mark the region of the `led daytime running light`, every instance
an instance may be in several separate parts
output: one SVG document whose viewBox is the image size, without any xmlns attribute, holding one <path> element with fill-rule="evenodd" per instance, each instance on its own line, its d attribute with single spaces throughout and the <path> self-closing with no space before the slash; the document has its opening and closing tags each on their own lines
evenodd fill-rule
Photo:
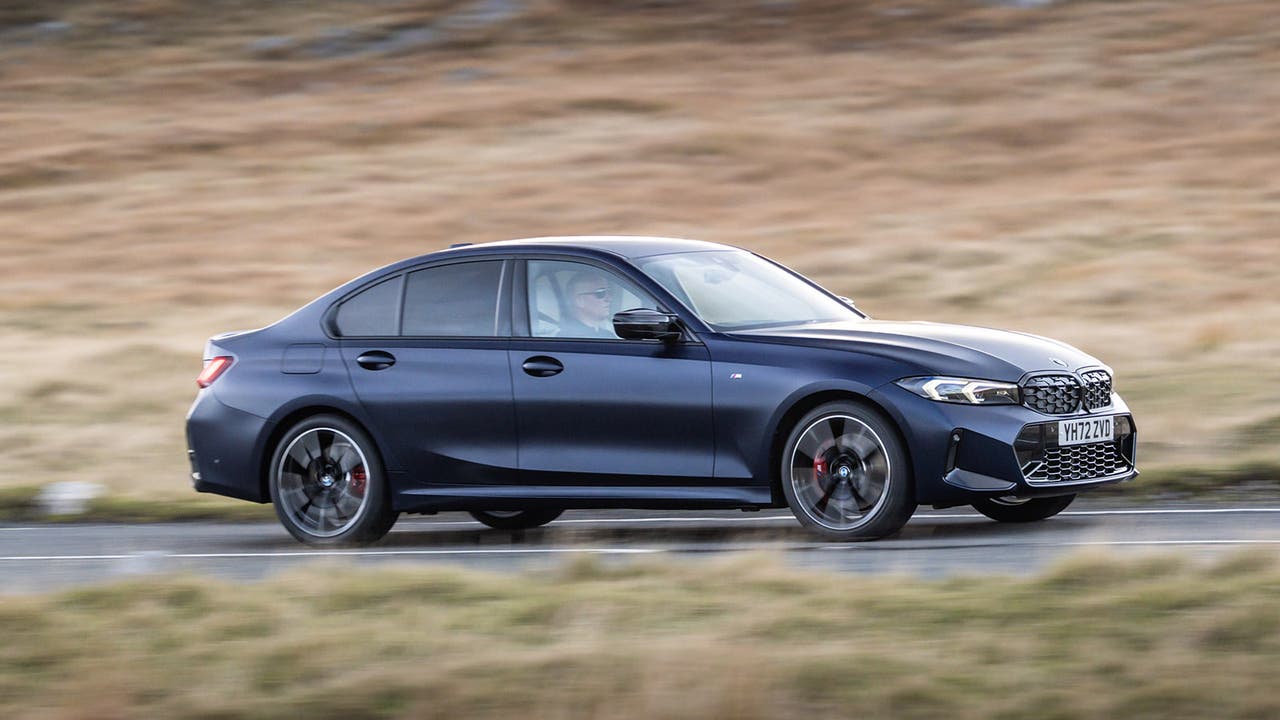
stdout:
<svg viewBox="0 0 1280 720">
<path fill-rule="evenodd" d="M 944 377 L 920 377 L 918 378 L 907 378 L 897 381 L 898 385 L 919 395 L 934 401 L 976 405 L 1017 404 L 1021 401 L 1018 385 L 1008 383 L 964 378 Z"/>
</svg>

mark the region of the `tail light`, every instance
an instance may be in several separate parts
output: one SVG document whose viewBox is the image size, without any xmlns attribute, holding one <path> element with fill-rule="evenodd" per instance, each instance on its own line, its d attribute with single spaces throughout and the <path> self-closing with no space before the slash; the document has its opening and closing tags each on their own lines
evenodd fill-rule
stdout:
<svg viewBox="0 0 1280 720">
<path fill-rule="evenodd" d="M 231 366 L 234 359 L 230 356 L 219 356 L 207 361 L 202 371 L 196 379 L 198 386 L 202 388 L 207 388 Z"/>
</svg>

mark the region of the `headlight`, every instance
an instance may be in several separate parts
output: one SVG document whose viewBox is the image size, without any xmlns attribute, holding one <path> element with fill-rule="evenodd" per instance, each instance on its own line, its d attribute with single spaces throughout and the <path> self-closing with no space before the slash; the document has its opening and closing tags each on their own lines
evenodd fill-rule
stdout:
<svg viewBox="0 0 1280 720">
<path fill-rule="evenodd" d="M 897 380 L 896 384 L 923 397 L 937 401 L 976 405 L 1021 404 L 1018 385 L 1014 384 L 983 380 L 948 377 L 914 377 Z"/>
</svg>

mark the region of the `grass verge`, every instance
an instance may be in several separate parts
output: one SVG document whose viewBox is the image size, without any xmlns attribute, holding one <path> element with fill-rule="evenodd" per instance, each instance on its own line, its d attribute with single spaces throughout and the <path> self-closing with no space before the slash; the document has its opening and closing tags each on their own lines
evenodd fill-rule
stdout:
<svg viewBox="0 0 1280 720">
<path fill-rule="evenodd" d="M 1145 472 L 1132 483 L 1109 486 L 1091 492 L 1090 496 L 1121 500 L 1147 501 L 1159 499 L 1183 499 L 1201 501 L 1231 501 L 1280 497 L 1280 465 L 1263 462 L 1252 462 L 1243 464 L 1208 467 L 1161 467 Z"/>
<path fill-rule="evenodd" d="M 199 521 L 266 521 L 275 519 L 271 506 L 208 496 L 194 495 L 187 498 L 154 500 L 108 495 L 96 498 L 89 502 L 84 512 L 64 515 L 46 515 L 39 500 L 40 486 L 20 486 L 8 488 L 0 487 L 0 522 L 110 522 L 133 523 Z"/>
<path fill-rule="evenodd" d="M 970 578 L 934 581 L 803 573 L 783 568 L 768 557 L 744 556 L 718 563 L 604 565 L 587 558 L 532 575 L 499 576 L 448 568 L 362 570 L 333 564 L 249 585 L 181 577 L 145 579 L 51 595 L 5 598 L 0 604 L 0 715 L 9 718 L 82 717 L 248 718 L 509 718 L 769 718 L 807 715 L 912 718 L 1260 718 L 1280 715 L 1273 675 L 1280 652 L 1280 565 L 1269 555 L 1241 554 L 1209 566 L 1163 556 L 1122 562 L 1100 557 L 1076 557 L 1036 579 Z"/>
</svg>

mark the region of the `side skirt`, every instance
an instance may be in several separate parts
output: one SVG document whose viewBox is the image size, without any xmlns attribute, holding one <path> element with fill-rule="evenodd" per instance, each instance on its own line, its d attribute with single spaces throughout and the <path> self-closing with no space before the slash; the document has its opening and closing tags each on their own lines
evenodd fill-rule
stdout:
<svg viewBox="0 0 1280 720">
<path fill-rule="evenodd" d="M 394 509 L 401 512 L 427 512 L 449 510 L 513 509 L 536 508 L 592 509 L 756 509 L 775 506 L 769 487 L 751 486 L 703 487 L 670 486 L 622 487 L 549 486 L 438 486 L 403 490 L 393 498 Z"/>
</svg>

